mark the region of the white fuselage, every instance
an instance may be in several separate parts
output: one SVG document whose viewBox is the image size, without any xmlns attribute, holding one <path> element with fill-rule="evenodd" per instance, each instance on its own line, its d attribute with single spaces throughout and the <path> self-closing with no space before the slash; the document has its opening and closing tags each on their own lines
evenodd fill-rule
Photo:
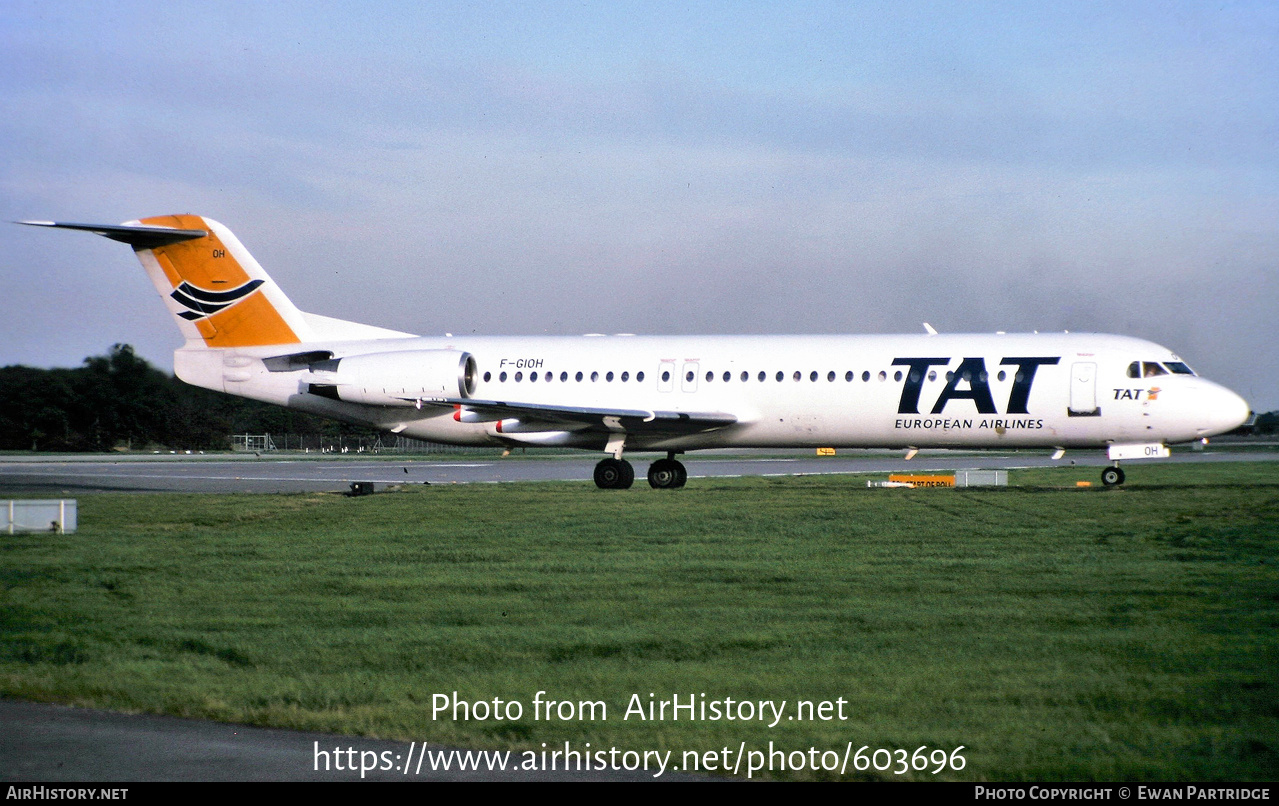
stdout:
<svg viewBox="0 0 1279 806">
<path fill-rule="evenodd" d="M 675 412 L 724 412 L 737 422 L 698 433 L 626 435 L 625 449 L 675 451 L 720 447 L 800 447 L 965 448 L 1018 447 L 1097 448 L 1115 444 L 1187 442 L 1233 429 L 1248 417 L 1248 405 L 1230 390 L 1185 371 L 1133 377 L 1132 367 L 1147 362 L 1185 366 L 1168 349 L 1140 339 L 1102 334 L 924 334 L 836 336 L 640 336 L 415 338 L 302 344 L 290 349 L 328 351 L 336 357 L 404 353 L 403 374 L 413 375 L 412 355 L 424 351 L 459 350 L 475 358 L 474 399 L 562 407 L 588 407 Z M 506 420 L 465 421 L 456 405 L 368 405 L 307 394 L 317 375 L 309 368 L 269 371 L 260 359 L 281 353 L 279 347 L 230 350 L 179 350 L 174 363 L 180 377 L 194 384 L 433 441 L 456 444 L 553 445 L 602 449 L 608 437 L 585 429 Z"/>
</svg>

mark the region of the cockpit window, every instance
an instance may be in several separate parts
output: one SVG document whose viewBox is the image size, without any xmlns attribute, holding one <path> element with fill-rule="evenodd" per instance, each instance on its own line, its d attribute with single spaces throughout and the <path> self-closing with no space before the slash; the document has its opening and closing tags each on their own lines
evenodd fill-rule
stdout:
<svg viewBox="0 0 1279 806">
<path fill-rule="evenodd" d="M 1168 372 L 1161 364 L 1154 362 L 1143 362 L 1143 377 L 1149 378 L 1168 374 Z"/>
<path fill-rule="evenodd" d="M 1137 378 L 1141 377 L 1141 367 L 1140 362 L 1134 361 L 1128 366 L 1127 373 L 1127 377 L 1132 378 Z"/>
<path fill-rule="evenodd" d="M 1165 366 L 1174 374 L 1194 375 L 1195 373 L 1185 364 L 1181 362 L 1165 362 Z"/>
</svg>

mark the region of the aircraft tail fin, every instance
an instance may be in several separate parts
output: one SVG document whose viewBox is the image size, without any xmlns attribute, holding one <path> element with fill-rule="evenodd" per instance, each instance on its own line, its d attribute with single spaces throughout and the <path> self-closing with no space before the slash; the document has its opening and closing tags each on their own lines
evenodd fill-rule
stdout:
<svg viewBox="0 0 1279 806">
<path fill-rule="evenodd" d="M 19 223 L 91 232 L 131 245 L 186 339 L 188 348 L 226 348 L 294 344 L 328 338 L 384 338 L 410 335 L 300 312 L 227 227 L 211 219 L 193 215 L 171 215 L 147 218 L 118 225 L 103 225 L 32 221 Z"/>
</svg>

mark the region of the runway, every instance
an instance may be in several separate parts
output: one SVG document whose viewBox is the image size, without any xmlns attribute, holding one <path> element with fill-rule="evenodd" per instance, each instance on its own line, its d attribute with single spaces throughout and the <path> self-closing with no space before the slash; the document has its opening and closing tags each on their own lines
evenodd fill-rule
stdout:
<svg viewBox="0 0 1279 806">
<path fill-rule="evenodd" d="M 44 456 L 0 456 L 0 495 L 39 495 L 60 496 L 97 492 L 284 493 L 346 491 L 353 481 L 373 482 L 377 486 L 459 484 L 590 480 L 599 455 L 587 453 L 577 455 L 500 457 L 496 455 L 433 457 L 414 456 L 373 458 L 227 454 L 211 455 Z M 924 451 L 908 462 L 900 452 L 848 450 L 831 457 L 818 457 L 809 451 L 769 452 L 729 451 L 681 456 L 689 472 L 691 488 L 703 479 L 751 476 L 793 476 L 1069 466 L 1100 467 L 1108 464 L 1102 451 L 1068 452 L 1062 460 L 1052 460 L 1050 452 L 970 452 Z M 1170 462 L 1279 461 L 1279 447 L 1270 443 L 1245 450 L 1209 447 L 1202 451 L 1176 449 Z M 628 457 L 636 467 L 637 485 L 643 485 L 648 463 L 658 456 L 643 454 Z M 1139 478 L 1143 461 L 1124 463 L 1130 478 Z"/>
</svg>

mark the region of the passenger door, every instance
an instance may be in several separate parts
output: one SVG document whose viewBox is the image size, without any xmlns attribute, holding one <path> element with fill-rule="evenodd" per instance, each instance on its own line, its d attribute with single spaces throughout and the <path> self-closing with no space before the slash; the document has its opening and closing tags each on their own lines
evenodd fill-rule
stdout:
<svg viewBox="0 0 1279 806">
<path fill-rule="evenodd" d="M 1096 364 L 1089 362 L 1078 362 L 1072 365 L 1070 396 L 1068 416 L 1099 416 L 1100 411 L 1096 401 Z"/>
</svg>

